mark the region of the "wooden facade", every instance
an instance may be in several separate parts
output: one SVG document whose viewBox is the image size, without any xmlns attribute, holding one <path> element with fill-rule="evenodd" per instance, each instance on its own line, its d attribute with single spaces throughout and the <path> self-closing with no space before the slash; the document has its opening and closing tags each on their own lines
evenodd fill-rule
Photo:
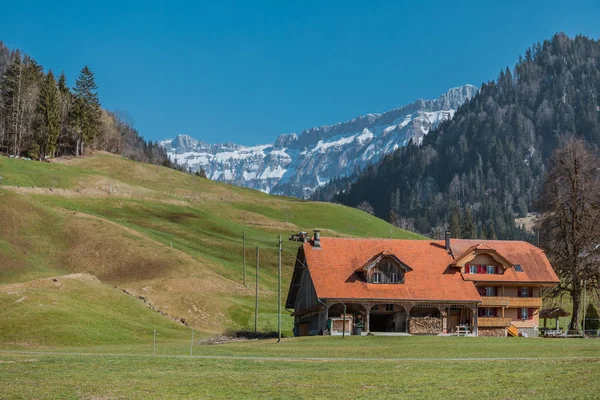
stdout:
<svg viewBox="0 0 600 400">
<path fill-rule="evenodd" d="M 458 257 L 439 244 L 423 241 L 381 241 L 381 246 L 401 249 L 396 252 L 386 250 L 373 253 L 364 252 L 367 260 L 360 264 L 355 251 L 343 252 L 343 246 L 362 245 L 359 240 L 320 238 L 316 245 L 310 242 L 303 244 L 299 250 L 286 305 L 287 309 L 294 309 L 294 335 L 339 334 L 340 327 L 343 334 L 382 332 L 418 334 L 463 333 L 474 335 L 498 336 L 523 329 L 536 329 L 539 323 L 539 310 L 541 306 L 541 288 L 555 285 L 555 275 L 550 274 L 547 282 L 534 282 L 515 274 L 522 271 L 521 264 L 518 269 L 494 249 L 484 246 L 469 248 Z M 446 299 L 431 300 L 425 292 L 431 293 L 431 299 L 443 288 L 446 292 Z M 429 282 L 429 286 L 423 286 L 423 281 L 416 286 L 414 277 Z M 423 274 L 420 269 L 413 268 L 426 268 L 439 272 Z M 447 291 L 452 284 L 457 288 L 453 293 Z M 547 261 L 540 250 L 540 263 Z M 313 280 L 312 272 L 318 274 L 318 281 Z M 414 257 L 422 253 L 426 259 Z M 412 261 L 405 263 L 402 256 Z M 390 297 L 389 293 L 399 293 Z M 411 294 L 423 297 L 419 299 Z"/>
</svg>

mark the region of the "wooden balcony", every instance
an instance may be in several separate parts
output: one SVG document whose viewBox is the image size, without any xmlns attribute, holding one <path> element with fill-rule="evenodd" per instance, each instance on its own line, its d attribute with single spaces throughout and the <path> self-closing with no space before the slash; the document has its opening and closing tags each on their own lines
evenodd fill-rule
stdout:
<svg viewBox="0 0 600 400">
<path fill-rule="evenodd" d="M 508 307 L 517 308 L 542 308 L 542 298 L 538 297 L 510 297 Z"/>
<path fill-rule="evenodd" d="M 483 303 L 479 306 L 482 307 L 508 307 L 509 305 L 510 300 L 508 297 L 494 296 L 482 296 Z"/>
<path fill-rule="evenodd" d="M 511 325 L 511 318 L 503 317 L 479 317 L 478 320 L 478 327 L 503 327 L 501 328 L 507 327 Z"/>
</svg>

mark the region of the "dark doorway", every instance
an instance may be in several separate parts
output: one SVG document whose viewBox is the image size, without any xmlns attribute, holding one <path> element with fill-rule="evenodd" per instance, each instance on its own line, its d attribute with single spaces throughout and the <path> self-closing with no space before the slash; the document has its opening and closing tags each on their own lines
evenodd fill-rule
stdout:
<svg viewBox="0 0 600 400">
<path fill-rule="evenodd" d="M 393 314 L 370 314 L 370 331 L 375 332 L 394 332 L 395 330 Z"/>
</svg>

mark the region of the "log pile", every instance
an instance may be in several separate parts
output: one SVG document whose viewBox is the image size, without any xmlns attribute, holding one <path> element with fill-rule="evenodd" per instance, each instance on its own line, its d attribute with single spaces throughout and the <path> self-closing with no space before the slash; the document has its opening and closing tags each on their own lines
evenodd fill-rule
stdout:
<svg viewBox="0 0 600 400">
<path fill-rule="evenodd" d="M 409 334 L 437 334 L 442 333 L 442 319 L 433 317 L 411 317 L 409 321 Z"/>
<path fill-rule="evenodd" d="M 478 327 L 478 336 L 483 337 L 505 337 L 506 335 L 506 329 L 504 328 L 489 328 L 485 327 L 485 328 L 480 327 L 479 329 Z"/>
</svg>

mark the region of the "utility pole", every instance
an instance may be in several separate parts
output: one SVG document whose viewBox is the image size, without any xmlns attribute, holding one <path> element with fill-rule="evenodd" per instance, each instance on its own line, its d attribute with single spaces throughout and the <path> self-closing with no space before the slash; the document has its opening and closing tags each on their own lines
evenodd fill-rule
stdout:
<svg viewBox="0 0 600 400">
<path fill-rule="evenodd" d="M 244 287 L 247 287 L 246 276 L 246 270 L 245 251 L 245 242 L 246 238 L 245 231 L 243 231 L 243 273 L 243 281 Z"/>
<path fill-rule="evenodd" d="M 255 275 L 256 279 L 255 288 L 255 312 L 254 331 L 257 332 L 258 330 L 258 294 L 259 272 L 259 247 L 256 247 L 256 271 Z"/>
<path fill-rule="evenodd" d="M 583 335 L 584 339 L 585 337 L 586 320 L 585 322 L 586 315 L 586 307 L 587 295 L 586 286 L 587 280 L 584 279 L 583 284 L 583 326 L 582 324 L 583 330 Z"/>
<path fill-rule="evenodd" d="M 281 233 L 278 236 L 278 340 L 278 344 L 281 340 L 281 283 L 282 261 L 282 244 Z"/>
</svg>

